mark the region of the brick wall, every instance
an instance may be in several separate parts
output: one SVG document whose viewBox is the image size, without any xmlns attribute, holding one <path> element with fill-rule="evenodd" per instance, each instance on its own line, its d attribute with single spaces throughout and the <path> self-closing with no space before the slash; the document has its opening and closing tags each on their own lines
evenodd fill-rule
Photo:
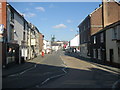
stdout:
<svg viewBox="0 0 120 90">
<path fill-rule="evenodd" d="M 95 34 L 97 32 L 103 28 L 102 19 L 102 6 L 100 7 L 91 14 L 91 35 Z"/>
<path fill-rule="evenodd" d="M 3 2 L 0 0 L 0 24 L 4 24 L 4 29 L 5 27 L 4 32 L 2 35 L 2 36 L 6 37 L 6 25 L 7 27 L 6 17 L 7 13 L 6 15 L 6 2 Z M 3 66 L 4 65 L 6 64 L 6 43 L 2 42 L 0 42 L 0 63 L 1 61 Z"/>
<path fill-rule="evenodd" d="M 1 2 L 2 4 L 1 3 L 0 14 L 1 12 L 0 17 L 0 24 L 4 24 L 5 30 L 6 28 L 6 24 L 7 26 L 6 19 L 6 14 L 7 16 L 6 11 L 6 2 Z"/>
<path fill-rule="evenodd" d="M 104 27 L 111 24 L 120 20 L 120 4 L 116 2 L 104 2 L 103 4 L 103 8 L 104 22 Z"/>
</svg>

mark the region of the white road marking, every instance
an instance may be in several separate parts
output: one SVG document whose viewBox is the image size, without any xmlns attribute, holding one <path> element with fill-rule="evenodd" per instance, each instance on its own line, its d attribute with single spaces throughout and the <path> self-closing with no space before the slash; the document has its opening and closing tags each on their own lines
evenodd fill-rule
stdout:
<svg viewBox="0 0 120 90">
<path fill-rule="evenodd" d="M 23 74 L 30 70 L 34 69 L 35 67 L 36 69 L 37 64 L 36 64 L 31 68 L 27 69 L 19 73 L 10 75 L 8 77 L 18 76 Z"/>
<path fill-rule="evenodd" d="M 68 72 L 64 70 L 67 68 L 63 68 L 62 71 L 65 73 L 57 75 L 56 75 L 48 78 L 44 81 L 40 84 L 42 85 L 46 83 L 50 80 L 64 75 Z M 36 88 L 40 88 L 40 86 L 38 85 L 35 86 Z"/>
<path fill-rule="evenodd" d="M 67 64 L 66 63 L 61 56 L 60 54 L 60 57 L 66 67 L 67 67 Z"/>
<path fill-rule="evenodd" d="M 114 83 L 112 87 L 113 88 L 118 88 L 116 86 L 119 82 L 120 84 L 120 79 Z"/>
</svg>

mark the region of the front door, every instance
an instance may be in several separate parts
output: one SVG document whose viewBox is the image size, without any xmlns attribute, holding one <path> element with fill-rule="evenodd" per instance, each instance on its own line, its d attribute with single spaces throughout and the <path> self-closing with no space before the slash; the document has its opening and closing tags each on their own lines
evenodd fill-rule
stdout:
<svg viewBox="0 0 120 90">
<path fill-rule="evenodd" d="M 114 58 L 114 54 L 113 49 L 110 49 L 109 54 L 110 52 L 109 56 L 110 54 L 110 63 L 112 63 Z"/>
</svg>

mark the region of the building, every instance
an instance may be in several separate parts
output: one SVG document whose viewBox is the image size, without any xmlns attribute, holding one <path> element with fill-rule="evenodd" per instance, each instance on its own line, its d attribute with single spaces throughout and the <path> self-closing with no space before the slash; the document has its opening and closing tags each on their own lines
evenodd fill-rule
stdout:
<svg viewBox="0 0 120 90">
<path fill-rule="evenodd" d="M 9 3 L 5 2 L 0 2 L 0 15 L 3 15 L 0 18 L 0 47 L 0 51 L 1 55 L 0 56 L 0 60 L 2 60 L 2 63 L 3 67 L 4 67 L 10 63 L 17 63 L 19 64 L 23 62 L 24 60 L 31 59 L 39 55 L 42 48 L 40 50 L 40 44 L 43 45 L 41 40 L 41 44 L 40 42 L 40 38 L 39 33 L 40 33 L 37 27 L 30 23 L 26 21 L 24 17 L 13 8 Z"/>
<path fill-rule="evenodd" d="M 53 42 L 52 42 L 51 46 L 53 51 L 57 51 L 58 50 L 63 49 L 64 45 L 65 47 L 67 43 L 66 41 L 55 41 Z"/>
<path fill-rule="evenodd" d="M 2 25 L 3 26 L 0 30 L 0 54 L 1 52 L 0 57 L 0 61 L 2 65 L 1 66 L 4 64 L 5 66 L 6 60 L 6 48 L 7 50 L 6 46 L 7 48 L 6 43 L 6 39 L 8 38 L 5 38 L 7 34 L 6 28 L 7 30 L 7 25 L 6 18 L 7 20 L 6 16 L 7 18 L 6 13 L 7 15 L 6 8 L 6 2 L 0 2 L 0 25 Z M 3 13 L 3 11 L 4 11 L 4 12 Z M 4 18 L 4 19 L 3 20 L 3 18 Z M 0 26 L 0 27 L 1 27 L 2 26 Z"/>
<path fill-rule="evenodd" d="M 51 53 L 51 42 L 46 40 L 43 40 L 43 50 L 45 54 L 47 54 Z"/>
<path fill-rule="evenodd" d="M 120 65 L 120 21 L 116 22 L 107 26 L 106 27 L 95 34 L 91 36 L 91 50 L 90 54 L 92 59 L 99 62 L 108 63 L 114 65 Z"/>
<path fill-rule="evenodd" d="M 115 64 L 118 65 L 119 64 L 120 66 L 120 21 L 116 22 L 110 25 L 105 28 L 106 32 L 106 61 L 111 64 Z"/>
<path fill-rule="evenodd" d="M 70 41 L 70 47 L 74 47 L 78 48 L 79 46 L 79 34 L 77 35 L 71 40 Z"/>
<path fill-rule="evenodd" d="M 91 49 L 90 46 L 91 48 L 90 44 L 91 43 L 90 41 L 90 37 L 101 30 L 108 25 L 109 25 L 120 20 L 120 3 L 117 2 L 113 0 L 111 3 L 111 0 L 108 1 L 104 0 L 103 0 L 102 4 L 98 6 L 100 7 L 96 9 L 90 14 L 79 24 L 78 29 L 79 27 L 80 43 L 80 50 L 83 57 L 88 57 L 92 56 L 90 54 Z"/>
<path fill-rule="evenodd" d="M 80 24 L 78 27 L 79 29 L 79 38 L 80 42 L 79 40 L 80 46 L 80 48 L 81 56 L 86 57 L 87 57 L 89 52 L 88 45 L 90 41 L 90 27 L 91 29 L 90 24 L 90 15 L 88 15 Z"/>
<path fill-rule="evenodd" d="M 39 52 L 42 52 L 44 43 L 43 42 L 44 38 L 44 34 L 43 36 L 40 32 L 39 35 Z"/>
<path fill-rule="evenodd" d="M 106 37 L 105 39 L 106 33 L 104 29 L 102 30 L 101 30 L 91 36 L 90 41 L 90 57 L 93 59 L 91 60 L 102 62 L 100 63 L 105 63 L 106 59 Z"/>
</svg>

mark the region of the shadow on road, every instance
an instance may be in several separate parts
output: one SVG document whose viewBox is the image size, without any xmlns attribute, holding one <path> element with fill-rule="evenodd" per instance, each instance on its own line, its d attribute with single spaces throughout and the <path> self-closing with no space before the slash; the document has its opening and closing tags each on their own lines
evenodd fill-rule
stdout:
<svg viewBox="0 0 120 90">
<path fill-rule="evenodd" d="M 2 81 L 2 85 L 3 89 L 8 88 L 26 88 L 24 89 L 31 88 L 36 88 L 36 84 L 37 85 L 40 87 L 45 80 L 49 78 L 53 79 L 55 79 L 50 77 L 55 77 L 57 75 L 64 74 L 65 72 L 63 70 L 64 67 L 48 65 L 46 64 L 39 64 L 28 62 L 27 61 L 23 66 L 19 66 L 21 67 L 15 69 L 11 69 L 10 73 L 15 75 L 10 75 L 9 73 L 7 77 L 3 77 Z M 59 81 L 61 82 L 56 83 L 53 88 L 58 86 L 60 89 L 59 84 L 63 82 L 63 81 L 65 82 L 63 87 L 61 88 L 71 88 L 72 86 L 70 83 L 77 83 L 74 81 L 78 81 L 79 85 L 74 86 L 73 84 L 73 88 L 93 88 L 111 88 L 115 81 L 117 81 L 119 77 L 118 77 L 111 73 L 97 68 L 89 68 L 89 70 L 77 69 L 70 68 L 66 68 L 65 70 L 67 73 L 63 76 L 58 79 L 63 78 Z M 22 71 L 23 67 L 24 69 L 25 67 L 24 65 L 29 65 L 33 65 L 33 66 L 26 69 Z M 7 71 L 3 71 L 3 73 L 8 72 L 9 70 Z M 18 69 L 22 69 L 18 71 Z M 90 82 L 93 81 L 93 83 Z M 16 69 L 16 74 L 15 72 Z M 47 88 L 46 86 L 45 88 Z M 15 73 L 12 73 L 13 72 Z M 49 83 L 49 80 L 48 81 Z"/>
</svg>

